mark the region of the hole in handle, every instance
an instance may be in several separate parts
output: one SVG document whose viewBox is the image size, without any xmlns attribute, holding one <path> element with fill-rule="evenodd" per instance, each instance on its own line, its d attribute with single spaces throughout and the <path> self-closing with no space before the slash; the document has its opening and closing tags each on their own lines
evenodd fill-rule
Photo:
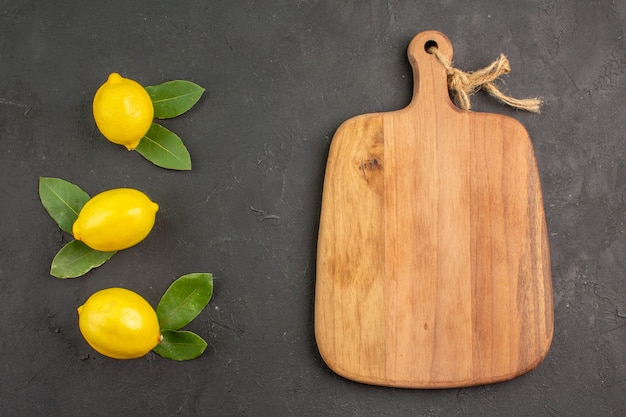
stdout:
<svg viewBox="0 0 626 417">
<path fill-rule="evenodd" d="M 432 40 L 428 40 L 425 44 L 424 47 L 425 51 L 430 54 L 432 54 L 433 53 L 429 50 L 432 48 L 438 48 L 438 45 L 436 41 Z"/>
</svg>

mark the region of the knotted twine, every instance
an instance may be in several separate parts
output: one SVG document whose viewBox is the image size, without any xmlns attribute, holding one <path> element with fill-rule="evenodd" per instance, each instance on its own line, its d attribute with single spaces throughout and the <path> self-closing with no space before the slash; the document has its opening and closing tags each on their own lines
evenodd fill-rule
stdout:
<svg viewBox="0 0 626 417">
<path fill-rule="evenodd" d="M 504 74 L 508 74 L 511 70 L 509 62 L 504 54 L 500 54 L 499 58 L 486 67 L 473 72 L 465 72 L 453 67 L 450 61 L 446 56 L 442 54 L 436 46 L 432 46 L 427 51 L 436 57 L 446 70 L 449 90 L 453 92 L 453 96 L 456 103 L 461 109 L 470 110 L 471 106 L 469 96 L 482 89 L 500 101 L 512 107 L 523 110 L 538 113 L 542 102 L 540 98 L 517 99 L 506 95 L 499 90 L 493 82 Z"/>
</svg>

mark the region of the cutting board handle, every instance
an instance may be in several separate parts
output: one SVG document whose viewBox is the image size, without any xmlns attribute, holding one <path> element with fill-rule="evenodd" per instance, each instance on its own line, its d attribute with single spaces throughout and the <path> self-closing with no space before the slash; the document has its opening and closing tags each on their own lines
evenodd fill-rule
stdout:
<svg viewBox="0 0 626 417">
<path fill-rule="evenodd" d="M 413 97 L 411 102 L 407 108 L 418 107 L 420 104 L 428 106 L 434 104 L 431 102 L 425 102 L 421 101 L 420 97 L 425 97 L 431 100 L 442 101 L 447 105 L 451 106 L 456 111 L 460 110 L 452 102 L 449 95 L 446 70 L 433 54 L 427 51 L 432 46 L 436 46 L 442 54 L 452 61 L 453 51 L 452 43 L 444 34 L 437 31 L 424 31 L 415 36 L 410 43 L 408 50 L 408 57 L 413 69 L 414 87 Z"/>
</svg>

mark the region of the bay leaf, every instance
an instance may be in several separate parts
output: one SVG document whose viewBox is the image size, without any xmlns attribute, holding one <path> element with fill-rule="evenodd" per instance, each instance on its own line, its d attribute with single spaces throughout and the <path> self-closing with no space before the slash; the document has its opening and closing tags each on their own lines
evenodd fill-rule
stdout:
<svg viewBox="0 0 626 417">
<path fill-rule="evenodd" d="M 58 278 L 75 278 L 83 275 L 92 269 L 101 265 L 114 255 L 117 251 L 107 252 L 98 251 L 89 247 L 81 241 L 73 240 L 64 246 L 53 259 L 50 274 Z"/>
<path fill-rule="evenodd" d="M 204 93 L 205 89 L 192 82 L 184 80 L 173 80 L 158 85 L 145 87 L 152 100 L 154 108 L 154 117 L 158 119 L 166 119 L 176 117 L 186 112 L 193 107 Z"/>
<path fill-rule="evenodd" d="M 163 340 L 152 350 L 157 354 L 165 358 L 181 361 L 194 359 L 201 355 L 205 350 L 207 346 L 206 341 L 196 334 L 189 331 L 184 331 L 166 330 L 162 332 Z"/>
<path fill-rule="evenodd" d="M 191 170 L 191 159 L 188 151 L 180 138 L 174 133 L 157 123 L 153 123 L 146 134 L 140 141 L 135 150 L 145 158 L 154 164 L 163 168 L 177 170 Z"/>
<path fill-rule="evenodd" d="M 213 283 L 212 274 L 208 273 L 193 273 L 182 276 L 173 282 L 163 295 L 157 307 L 156 311 L 161 329 L 173 330 L 177 330 L 189 324 L 206 306 L 212 297 L 213 289 Z"/>
<path fill-rule="evenodd" d="M 39 182 L 39 195 L 43 206 L 63 231 L 72 234 L 72 226 L 77 218 L 82 206 L 91 198 L 86 192 L 76 185 L 60 178 L 40 177 Z"/>
</svg>

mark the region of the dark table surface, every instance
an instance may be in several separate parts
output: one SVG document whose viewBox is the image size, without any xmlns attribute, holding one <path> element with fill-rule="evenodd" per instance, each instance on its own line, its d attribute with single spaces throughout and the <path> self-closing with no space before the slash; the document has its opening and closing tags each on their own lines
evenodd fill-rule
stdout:
<svg viewBox="0 0 626 417">
<path fill-rule="evenodd" d="M 0 0 L 0 211 L 3 219 L 0 276 L 0 414 L 8 416 L 171 416 L 626 416 L 625 142 L 626 53 L 624 33 L 626 2 L 610 0 L 452 1 L 166 1 L 46 2 Z M 316 241 L 325 164 L 331 138 L 341 122 L 357 114 L 400 109 L 410 101 L 413 80 L 405 49 L 414 35 L 429 28 L 444 32 L 454 44 L 456 66 L 470 71 L 484 66 L 503 51 L 513 67 L 504 88 L 516 97 L 543 96 L 546 103 L 540 115 L 512 111 L 480 93 L 473 97 L 474 110 L 507 114 L 521 121 L 533 139 L 543 190 L 551 248 L 556 330 L 550 352 L 542 364 L 530 373 L 506 383 L 451 390 L 406 390 L 362 385 L 341 378 L 327 368 L 317 352 L 313 329 Z M 90 294 L 105 287 L 122 286 L 140 293 L 154 305 L 173 278 L 198 270 L 216 274 L 214 299 L 190 328 L 210 343 L 201 359 L 180 363 L 153 355 L 123 362 L 98 355 L 86 343 L 78 331 L 76 309 Z M 117 254 L 110 262 L 80 278 L 62 281 L 49 275 L 50 260 L 70 237 L 61 232 L 42 207 L 38 195 L 38 177 L 60 177 L 77 184 L 91 194 L 123 185 L 143 190 L 161 205 L 154 231 L 142 244 Z M 166 171 L 103 139 L 90 115 L 93 93 L 112 71 L 148 85 L 181 78 L 206 86 L 207 93 L 189 114 L 162 123 L 183 137 L 195 164 L 191 172 Z"/>
</svg>

